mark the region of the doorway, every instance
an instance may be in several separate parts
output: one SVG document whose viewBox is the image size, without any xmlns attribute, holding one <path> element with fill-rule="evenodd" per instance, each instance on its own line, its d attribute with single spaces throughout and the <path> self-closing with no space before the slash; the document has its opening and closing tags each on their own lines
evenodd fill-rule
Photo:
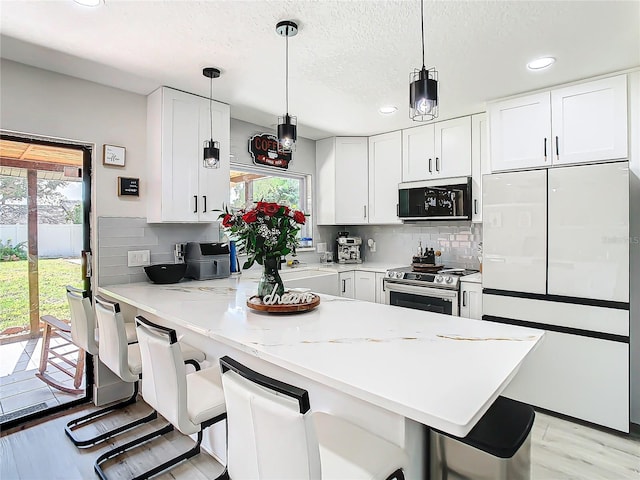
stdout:
<svg viewBox="0 0 640 480">
<path fill-rule="evenodd" d="M 84 265 L 90 265 L 90 215 L 92 146 L 2 133 L 0 137 L 0 358 L 0 427 L 5 428 L 86 401 L 91 396 L 92 378 L 85 372 L 92 372 L 91 358 L 69 342 L 68 326 L 70 318 L 65 289 L 66 285 L 91 291 L 90 273 Z M 60 321 L 55 328 L 47 327 L 53 323 L 42 320 L 52 317 Z M 48 349 L 42 347 L 44 331 L 49 335 Z"/>
</svg>

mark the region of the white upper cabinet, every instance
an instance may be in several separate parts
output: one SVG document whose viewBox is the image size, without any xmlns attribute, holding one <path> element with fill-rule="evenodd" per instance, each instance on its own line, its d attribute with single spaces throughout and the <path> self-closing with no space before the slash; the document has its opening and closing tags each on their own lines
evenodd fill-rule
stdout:
<svg viewBox="0 0 640 480">
<path fill-rule="evenodd" d="M 494 103 L 489 106 L 491 149 L 491 171 L 530 168 L 620 159 L 627 157 L 627 99 L 626 76 L 622 75 Z"/>
<path fill-rule="evenodd" d="M 329 138 L 316 141 L 316 188 L 314 198 L 316 205 L 316 221 L 318 225 L 336 225 L 335 213 L 336 209 L 336 168 L 335 147 L 336 137 Z"/>
<path fill-rule="evenodd" d="M 368 164 L 369 186 L 369 212 L 368 223 L 383 224 L 402 223 L 397 214 L 398 190 L 398 185 L 401 181 L 402 169 L 402 134 L 400 130 L 390 133 L 369 137 L 369 160 Z"/>
<path fill-rule="evenodd" d="M 627 158 L 627 88 L 626 75 L 614 77 L 559 89 L 551 92 L 551 102 L 554 156 L 553 164 L 566 164 Z"/>
<path fill-rule="evenodd" d="M 435 170 L 434 163 L 435 140 L 434 133 L 434 123 L 421 126 L 402 130 L 402 182 L 419 181 L 431 178 Z"/>
<path fill-rule="evenodd" d="M 430 124 L 403 130 L 402 157 L 402 182 L 419 181 L 445 177 L 471 176 L 471 116 L 454 119 Z"/>
<path fill-rule="evenodd" d="M 489 166 L 489 142 L 487 128 L 487 117 L 485 113 L 473 115 L 471 118 L 472 126 L 472 144 L 471 148 L 472 154 L 472 222 L 482 222 L 482 175 L 490 173 Z"/>
<path fill-rule="evenodd" d="M 342 225 L 363 224 L 368 223 L 368 137 L 336 137 L 335 142 L 335 223 Z"/>
<path fill-rule="evenodd" d="M 147 97 L 147 149 L 149 180 L 147 217 L 149 222 L 216 222 L 222 206 L 229 201 L 230 114 L 228 105 L 212 101 L 212 116 L 208 99 L 168 88 L 162 87 Z M 220 143 L 220 167 L 215 169 L 205 168 L 203 164 L 203 145 L 211 136 L 211 121 L 213 121 L 213 138 Z"/>
<path fill-rule="evenodd" d="M 547 264 L 547 170 L 533 170 L 529 171 L 503 173 L 484 176 L 483 182 L 483 267 L 482 284 L 484 288 L 546 294 Z"/>
<path fill-rule="evenodd" d="M 402 138 L 400 131 L 371 137 L 334 137 L 316 141 L 316 158 L 317 224 L 324 225 L 387 224 L 401 223 L 397 215 L 398 187 L 401 177 L 401 158 Z"/>
<path fill-rule="evenodd" d="M 543 93 L 505 101 L 494 104 L 489 107 L 491 146 L 491 167 L 493 171 L 535 167 L 542 167 L 551 163 L 551 116 L 549 108 L 550 102 L 550 92 Z"/>
<path fill-rule="evenodd" d="M 471 117 L 467 116 L 459 118 L 445 121 L 434 124 L 435 130 L 435 157 L 434 166 L 435 168 L 434 177 L 458 177 L 471 175 Z"/>
<path fill-rule="evenodd" d="M 629 171 L 627 161 L 603 164 L 576 166 L 549 170 L 548 267 L 548 294 L 624 302 L 629 302 Z"/>
</svg>

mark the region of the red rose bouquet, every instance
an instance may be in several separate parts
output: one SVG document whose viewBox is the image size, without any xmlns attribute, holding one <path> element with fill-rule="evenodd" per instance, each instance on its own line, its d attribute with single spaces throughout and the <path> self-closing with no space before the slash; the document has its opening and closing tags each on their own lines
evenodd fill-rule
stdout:
<svg viewBox="0 0 640 480">
<path fill-rule="evenodd" d="M 258 202 L 255 206 L 249 209 L 230 213 L 227 208 L 219 217 L 230 239 L 236 240 L 239 252 L 247 253 L 248 257 L 242 268 L 248 269 L 256 262 L 263 265 L 266 259 L 279 259 L 292 252 L 294 253 L 298 243 L 297 235 L 301 226 L 306 220 L 304 213 L 276 203 Z"/>
</svg>

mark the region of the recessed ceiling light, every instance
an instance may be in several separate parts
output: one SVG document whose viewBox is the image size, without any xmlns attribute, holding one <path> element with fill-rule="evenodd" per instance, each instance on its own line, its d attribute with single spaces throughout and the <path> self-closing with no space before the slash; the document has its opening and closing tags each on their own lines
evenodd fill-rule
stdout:
<svg viewBox="0 0 640 480">
<path fill-rule="evenodd" d="M 531 70 L 539 70 L 547 68 L 554 64 L 556 60 L 554 57 L 542 57 L 532 61 L 527 64 L 527 68 Z"/>
<path fill-rule="evenodd" d="M 96 6 L 100 5 L 102 2 L 102 0 L 73 0 L 77 3 L 83 6 L 95 7 Z"/>
<path fill-rule="evenodd" d="M 379 108 L 379 113 L 384 114 L 382 115 L 387 115 L 395 113 L 397 111 L 397 107 L 396 106 L 388 105 L 387 106 L 383 106 Z"/>
</svg>

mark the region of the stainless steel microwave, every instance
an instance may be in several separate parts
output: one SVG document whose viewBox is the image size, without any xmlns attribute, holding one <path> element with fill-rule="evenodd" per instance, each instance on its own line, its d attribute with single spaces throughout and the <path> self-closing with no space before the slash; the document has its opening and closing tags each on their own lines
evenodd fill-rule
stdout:
<svg viewBox="0 0 640 480">
<path fill-rule="evenodd" d="M 399 183 L 398 217 L 403 220 L 470 220 L 472 214 L 471 201 L 471 177 L 457 177 L 453 178 L 417 182 Z"/>
</svg>

